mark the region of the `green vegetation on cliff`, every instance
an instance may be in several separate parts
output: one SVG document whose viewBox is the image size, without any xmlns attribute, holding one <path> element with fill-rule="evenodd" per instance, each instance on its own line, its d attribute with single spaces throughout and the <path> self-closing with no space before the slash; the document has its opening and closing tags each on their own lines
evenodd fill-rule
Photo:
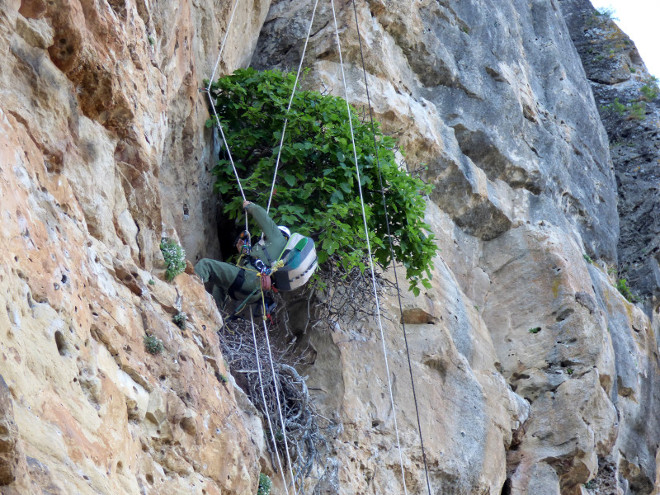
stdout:
<svg viewBox="0 0 660 495">
<path fill-rule="evenodd" d="M 277 222 L 292 226 L 296 230 L 315 239 L 320 264 L 333 263 L 347 272 L 356 267 L 364 271 L 367 252 L 346 100 L 314 91 L 296 90 L 289 113 L 287 109 L 295 81 L 295 75 L 274 71 L 259 72 L 253 69 L 240 69 L 214 82 L 211 89 L 229 148 L 249 200 L 265 206 L 268 202 L 284 121 L 288 119 L 271 214 Z M 376 261 L 386 267 L 391 261 L 387 224 L 382 200 L 378 164 L 386 197 L 389 226 L 395 259 L 404 265 L 413 291 L 419 294 L 419 284 L 429 287 L 431 262 L 437 248 L 424 220 L 425 204 L 424 196 L 430 192 L 430 187 L 400 168 L 395 159 L 396 144 L 392 138 L 384 135 L 375 124 L 376 149 L 371 125 L 360 121 L 352 106 L 350 118 L 352 123 L 366 211 L 369 238 Z M 225 213 L 235 220 L 242 217 L 242 203 L 229 157 L 225 154 L 213 171 L 217 177 L 216 188 L 225 203 Z M 213 126 L 216 120 L 210 119 L 208 125 Z"/>
</svg>

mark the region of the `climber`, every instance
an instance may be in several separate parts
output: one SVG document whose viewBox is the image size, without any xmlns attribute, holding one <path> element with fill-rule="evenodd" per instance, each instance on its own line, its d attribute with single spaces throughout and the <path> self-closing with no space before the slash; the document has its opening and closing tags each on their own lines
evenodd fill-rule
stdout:
<svg viewBox="0 0 660 495">
<path fill-rule="evenodd" d="M 254 245 L 250 246 L 249 232 L 244 231 L 239 234 L 234 243 L 241 257 L 239 262 L 241 266 L 206 258 L 200 260 L 194 267 L 195 271 L 204 282 L 206 290 L 212 294 L 218 306 L 222 308 L 227 293 L 232 299 L 244 301 L 248 304 L 255 303 L 261 299 L 261 292 L 269 291 L 273 286 L 270 274 L 270 270 L 273 262 L 278 260 L 286 245 L 290 232 L 287 227 L 276 225 L 263 208 L 248 201 L 244 201 L 243 206 L 246 211 L 251 214 L 263 232 L 263 239 Z"/>
</svg>

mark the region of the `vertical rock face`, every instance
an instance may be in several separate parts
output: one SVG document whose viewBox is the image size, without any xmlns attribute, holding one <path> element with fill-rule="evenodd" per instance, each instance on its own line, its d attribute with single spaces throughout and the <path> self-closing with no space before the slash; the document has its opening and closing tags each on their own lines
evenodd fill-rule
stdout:
<svg viewBox="0 0 660 495">
<path fill-rule="evenodd" d="M 25 462 L 24 456 L 21 456 L 21 452 L 18 443 L 18 431 L 14 419 L 12 402 L 9 389 L 0 375 L 0 486 L 5 486 L 13 484 L 21 473 L 21 469 L 20 465 L 21 461 Z"/>
<path fill-rule="evenodd" d="M 621 234 L 618 247 L 620 276 L 626 279 L 649 312 L 657 312 L 660 304 L 660 189 L 657 185 L 660 168 L 660 102 L 657 81 L 649 74 L 634 45 L 607 14 L 596 11 L 587 0 L 561 0 L 562 8 L 572 37 L 582 60 L 610 140 L 619 194 L 619 210 L 621 218 Z"/>
<path fill-rule="evenodd" d="M 256 489 L 262 445 L 261 425 L 252 408 L 237 405 L 245 400 L 240 392 L 220 380 L 226 374 L 215 331 L 220 324 L 218 312 L 200 284 L 184 273 L 172 285 L 163 281 L 160 235 L 180 238 L 192 259 L 217 249 L 217 234 L 210 219 L 216 214 L 208 171 L 212 165 L 210 135 L 203 131 L 207 104 L 198 88 L 212 70 L 229 13 L 229 5 L 131 1 L 9 1 L 0 3 L 0 167 L 0 376 L 0 484 L 2 493 L 253 493 Z M 266 2 L 249 2 L 236 15 L 236 23 L 255 39 L 268 7 Z M 255 44 L 234 39 L 221 71 L 246 63 Z M 148 334 L 165 343 L 159 356 L 146 353 L 144 338 Z M 188 314 L 188 327 L 182 331 L 171 322 L 178 310 Z"/>
<path fill-rule="evenodd" d="M 651 320 L 614 290 L 610 269 L 616 267 L 619 226 L 616 185 L 607 139 L 590 86 L 564 20 L 560 2 L 551 1 L 513 2 L 372 2 L 358 6 L 356 14 L 363 41 L 360 47 L 350 4 L 337 8 L 348 97 L 358 107 L 368 104 L 359 51 L 364 52 L 367 83 L 374 112 L 389 133 L 397 135 L 406 153 L 406 165 L 435 186 L 427 214 L 443 250 L 434 275 L 434 286 L 422 299 L 406 301 L 409 308 L 434 315 L 426 325 L 411 324 L 409 340 L 415 378 L 424 392 L 419 400 L 432 486 L 443 493 L 578 493 L 586 486 L 627 493 L 651 493 L 656 479 L 657 428 L 650 409 L 657 406 L 656 382 L 658 357 Z M 343 327 L 331 336 L 312 336 L 320 357 L 309 373 L 327 413 L 344 421 L 344 435 L 336 446 L 337 459 L 352 459 L 339 473 L 341 493 L 403 491 L 395 452 L 385 455 L 386 475 L 370 459 L 374 436 L 388 432 L 389 443 L 395 443 L 392 413 L 373 386 L 385 387 L 383 365 L 372 342 L 378 334 Z M 272 6 L 252 63 L 262 68 L 296 69 L 302 51 L 313 4 L 282 0 Z M 399 363 L 403 343 L 392 326 L 385 325 L 397 383 L 395 398 L 403 441 L 403 471 L 414 493 L 426 493 L 409 386 L 402 383 L 405 367 Z M 320 4 L 304 65 L 312 68 L 305 86 L 344 95 L 331 9 Z M 326 376 L 329 369 L 341 369 L 342 381 Z M 367 367 L 359 357 L 374 354 Z"/>
<path fill-rule="evenodd" d="M 605 28 L 582 28 L 587 5 L 577 0 L 484 0 L 392 2 L 375 1 L 335 4 L 349 101 L 364 109 L 368 103 L 360 59 L 363 51 L 371 105 L 386 132 L 399 138 L 409 170 L 436 186 L 428 201 L 427 220 L 442 250 L 434 263 L 433 287 L 417 298 L 404 293 L 407 344 L 403 342 L 396 297 L 385 297 L 381 332 L 377 320 L 339 321 L 334 329 L 312 328 L 301 339 L 316 350 L 316 360 L 304 370 L 321 414 L 335 424 L 323 475 L 308 482 L 309 493 L 405 493 L 428 493 L 417 423 L 419 413 L 431 493 L 640 493 L 657 492 L 659 369 L 653 259 L 638 257 L 642 245 L 655 246 L 654 202 L 632 192 L 643 179 L 651 196 L 655 170 L 621 146 L 613 151 L 629 168 L 619 170 L 622 236 L 620 241 L 616 183 L 607 138 L 591 89 L 608 105 L 615 97 L 609 90 L 642 91 L 630 66 L 642 70 L 633 50 L 593 67 L 578 57 L 588 45 L 580 36 L 608 37 Z M 260 470 L 272 473 L 257 412 L 229 377 L 215 331 L 222 324 L 212 300 L 189 270 L 167 284 L 158 245 L 162 235 L 181 240 L 190 261 L 219 252 L 211 171 L 217 151 L 205 126 L 207 101 L 198 89 L 212 72 L 234 2 L 59 1 L 9 0 L 0 5 L 0 301 L 0 490 L 4 493 L 142 493 L 255 494 Z M 312 1 L 240 2 L 218 74 L 249 63 L 261 68 L 297 68 L 309 25 Z M 305 86 L 344 95 L 331 3 L 320 2 L 304 65 L 310 69 Z M 649 303 L 646 313 L 620 295 L 612 272 L 619 261 Z M 621 118 L 611 131 L 610 113 L 600 112 L 609 130 L 634 143 L 640 131 L 654 137 L 653 128 Z M 162 354 L 149 355 L 143 342 L 147 334 L 164 342 Z M 189 318 L 183 331 L 171 319 L 182 310 Z"/>
</svg>

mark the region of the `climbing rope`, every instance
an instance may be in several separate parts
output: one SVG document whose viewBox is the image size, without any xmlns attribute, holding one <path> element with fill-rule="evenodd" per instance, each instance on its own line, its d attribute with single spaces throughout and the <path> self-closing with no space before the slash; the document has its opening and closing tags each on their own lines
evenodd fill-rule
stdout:
<svg viewBox="0 0 660 495">
<path fill-rule="evenodd" d="M 211 94 L 211 89 L 226 43 L 238 4 L 240 0 L 235 0 L 234 5 L 231 12 L 230 17 L 222 43 L 210 78 L 209 79 L 208 85 L 204 90 L 207 94 L 214 117 L 215 118 L 216 126 L 222 138 L 223 143 L 236 178 L 237 182 L 243 201 L 246 201 L 246 198 L 237 169 L 234 162 L 220 119 L 215 107 L 215 102 Z M 247 214 L 245 217 L 245 230 L 248 231 L 248 237 L 249 235 L 249 228 Z"/>
<path fill-rule="evenodd" d="M 288 116 L 296 92 L 304 58 L 307 48 L 318 3 L 318 0 L 315 1 L 308 30 L 296 76 L 291 96 L 289 100 L 284 123 L 279 145 L 276 161 L 274 174 L 266 211 L 268 213 L 269 211 L 274 191 L 281 155 L 285 134 L 288 122 Z"/>
<path fill-rule="evenodd" d="M 236 178 L 237 182 L 243 201 L 247 200 L 223 129 L 221 121 L 215 107 L 215 103 L 211 94 L 211 89 L 234 17 L 239 0 L 235 0 L 227 27 L 212 74 L 209 80 L 208 86 L 205 88 L 217 126 L 221 136 Z M 276 378 L 266 324 L 264 320 L 264 327 L 266 339 L 277 402 L 279 415 L 285 447 L 291 482 L 295 492 L 297 493 L 291 462 L 287 440 L 285 423 L 283 418 L 279 393 L 279 389 Z M 254 325 L 253 315 L 251 310 L 250 314 L 252 327 L 253 338 L 255 349 L 262 399 L 264 403 L 264 408 L 271 433 L 272 440 L 286 493 L 289 493 L 277 448 L 276 441 L 266 402 L 262 377 L 259 354 Z M 247 213 L 245 216 L 246 230 L 248 233 L 248 242 L 252 241 L 249 234 L 248 219 Z"/>
<path fill-rule="evenodd" d="M 253 315 L 251 310 L 250 316 L 253 340 L 255 351 L 258 375 L 260 386 L 260 390 L 268 424 L 274 452 L 275 453 L 280 473 L 281 473 L 283 484 L 287 495 L 289 494 L 288 489 L 277 446 L 275 434 L 268 410 L 268 406 L 265 395 L 258 348 Z M 274 375 L 273 378 L 275 380 Z"/>
<path fill-rule="evenodd" d="M 378 324 L 381 338 L 391 405 L 398 449 L 404 493 L 407 495 L 407 491 L 400 438 L 398 428 L 384 333 L 383 329 L 367 222 L 350 107 L 348 103 L 347 85 L 343 65 L 334 0 L 331 0 L 331 4 L 337 45 L 339 54 L 341 72 L 347 108 L 360 199 L 375 300 Z M 211 89 L 235 14 L 239 0 L 235 0 L 231 15 L 209 83 L 205 90 L 209 99 L 215 120 L 235 176 L 243 201 L 246 201 L 246 197 L 213 99 Z M 288 121 L 288 116 L 297 87 L 318 3 L 316 0 L 314 6 L 301 58 L 291 96 L 288 105 L 279 144 L 274 173 L 266 211 L 270 209 L 280 162 L 282 149 Z M 263 289 L 261 292 L 264 330 L 276 395 L 279 417 L 282 430 L 292 487 L 296 489 L 286 434 L 286 427 L 283 416 L 278 384 L 277 384 L 266 322 L 266 309 Z M 431 493 L 416 396 L 406 333 L 404 324 L 404 337 L 414 397 L 427 482 L 427 487 Z M 371 104 L 368 90 L 361 39 L 358 26 L 358 35 L 368 101 L 381 190 L 384 206 L 385 199 L 375 136 Z M 250 316 L 262 397 L 266 412 L 267 408 L 252 310 Z M 277 448 L 276 441 L 270 417 L 266 414 L 278 463 L 287 495 L 288 490 Z M 392 259 L 394 258 L 388 215 L 385 206 L 386 223 Z M 395 269 L 395 277 L 400 309 L 402 309 L 398 280 Z M 246 229 L 249 233 L 247 213 L 245 217 Z M 357 11 L 353 0 L 353 6 L 357 22 Z"/>
<path fill-rule="evenodd" d="M 397 291 L 398 304 L 401 316 L 402 326 L 404 339 L 415 409 L 425 474 L 427 488 L 429 495 L 431 495 L 431 491 L 428 467 L 423 438 L 417 397 L 406 330 L 405 323 L 403 320 L 403 309 L 400 289 L 396 267 L 389 217 L 386 201 L 385 192 L 383 184 L 376 137 L 375 127 L 371 102 L 367 75 L 366 71 L 357 11 L 355 0 L 352 0 L 361 60 L 369 112 L 371 129 L 374 145 L 378 176 L 386 222 L 387 235 L 389 243 L 390 253 Z"/>
<path fill-rule="evenodd" d="M 276 378 L 270 344 L 268 334 L 268 330 L 265 318 L 263 321 L 264 332 L 269 356 L 271 371 L 273 378 L 279 417 L 280 421 L 285 448 L 292 486 L 296 491 L 295 478 L 293 473 L 286 432 L 286 425 L 283 417 L 282 408 L 279 392 L 279 387 Z"/>
<path fill-rule="evenodd" d="M 381 317 L 380 307 L 377 289 L 375 273 L 370 243 L 363 195 L 354 134 L 350 107 L 348 100 L 347 86 L 345 77 L 335 9 L 334 0 L 331 0 L 331 4 L 335 30 L 335 34 L 339 56 L 340 65 L 350 131 L 354 157 L 364 227 L 368 253 L 374 296 L 376 305 L 377 319 L 381 338 L 387 377 L 388 388 L 393 415 L 393 419 L 399 456 L 404 493 L 407 495 L 407 489 L 402 453 L 398 428 L 391 380 L 384 334 Z"/>
</svg>

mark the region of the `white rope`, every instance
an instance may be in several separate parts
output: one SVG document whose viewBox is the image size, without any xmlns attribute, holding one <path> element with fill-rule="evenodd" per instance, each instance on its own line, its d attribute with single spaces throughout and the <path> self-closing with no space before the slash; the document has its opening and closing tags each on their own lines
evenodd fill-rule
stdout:
<svg viewBox="0 0 660 495">
<path fill-rule="evenodd" d="M 288 495 L 288 488 L 277 447 L 275 435 L 268 411 L 268 407 L 265 396 L 258 348 L 252 310 L 250 312 L 252 332 L 258 373 L 261 394 L 264 406 L 264 409 L 270 431 L 273 448 L 275 454 L 285 490 Z"/>
<path fill-rule="evenodd" d="M 233 7 L 227 27 L 219 52 L 211 77 L 209 80 L 209 84 L 206 89 L 208 93 L 215 77 L 221 58 L 230 30 L 239 1 L 240 0 L 236 0 Z"/>
<path fill-rule="evenodd" d="M 238 172 L 237 170 L 223 130 L 221 122 L 216 110 L 214 101 L 211 95 L 210 91 L 207 90 L 207 94 L 210 102 L 213 113 L 215 117 L 218 129 L 220 133 L 231 164 L 236 178 L 241 195 L 244 201 L 246 201 L 246 197 L 243 190 Z M 246 230 L 248 230 L 247 227 L 247 215 L 246 218 Z"/>
<path fill-rule="evenodd" d="M 318 0 L 316 0 L 314 5 L 310 22 L 303 50 L 297 72 L 293 89 L 286 112 L 286 116 L 283 127 L 276 161 L 274 174 L 266 211 L 268 213 L 269 211 L 275 186 L 284 138 L 288 122 L 288 115 L 292 105 L 292 102 L 296 92 L 299 79 L 311 32 L 318 3 Z"/>
<path fill-rule="evenodd" d="M 402 481 L 404 489 L 404 493 L 407 495 L 407 490 L 403 460 L 395 409 L 393 393 L 384 334 L 382 322 L 374 268 L 370 243 L 360 175 L 350 107 L 348 99 L 347 87 L 344 70 L 335 9 L 334 0 L 331 0 L 332 11 L 335 29 L 335 35 L 338 49 L 341 72 L 347 109 L 356 170 L 359 193 L 370 267 L 372 279 L 373 290 L 376 304 L 377 318 L 381 339 L 386 370 L 388 387 L 393 416 L 397 445 L 399 453 Z"/>
<path fill-rule="evenodd" d="M 285 446 L 285 450 L 291 479 L 291 483 L 296 494 L 297 492 L 295 482 L 295 478 L 293 473 L 286 432 L 286 426 L 284 421 L 279 393 L 279 389 L 274 368 L 267 327 L 265 320 L 264 319 L 263 323 L 270 364 L 275 390 L 279 417 Z"/>
<path fill-rule="evenodd" d="M 246 201 L 246 197 L 241 183 L 240 178 L 228 145 L 221 122 L 216 110 L 214 101 L 210 91 L 212 85 L 222 56 L 238 4 L 240 0 L 236 0 L 232 9 L 223 40 L 220 47 L 219 53 L 210 78 L 209 79 L 208 86 L 204 89 L 207 95 L 216 121 L 216 124 L 221 136 L 236 178 L 240 193 L 244 201 Z M 249 227 L 247 213 L 245 216 L 245 230 L 249 232 Z"/>
</svg>

